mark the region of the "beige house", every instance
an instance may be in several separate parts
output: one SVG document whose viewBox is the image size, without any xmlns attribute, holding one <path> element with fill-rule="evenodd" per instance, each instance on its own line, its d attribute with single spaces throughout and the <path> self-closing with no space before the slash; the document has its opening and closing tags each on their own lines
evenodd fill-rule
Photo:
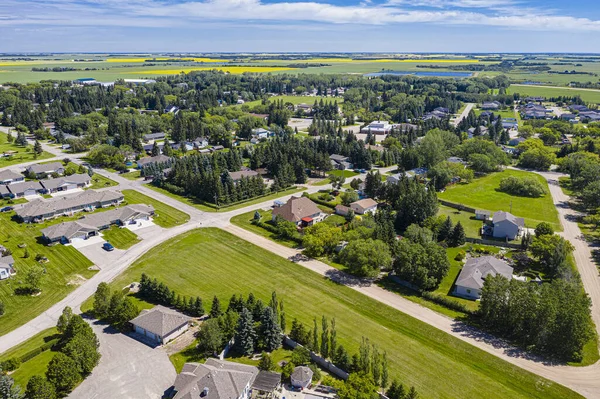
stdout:
<svg viewBox="0 0 600 399">
<path fill-rule="evenodd" d="M 190 327 L 191 318 L 171 309 L 159 305 L 151 309 L 143 310 L 141 314 L 129 322 L 133 325 L 135 332 L 143 336 L 158 345 L 165 344 L 183 334 Z"/>
<path fill-rule="evenodd" d="M 284 220 L 295 223 L 297 225 L 304 227 L 312 225 L 323 220 L 326 214 L 320 210 L 316 204 L 306 197 L 292 197 L 288 202 L 281 206 L 275 208 L 272 213 L 273 221 L 280 215 Z"/>
<path fill-rule="evenodd" d="M 370 198 L 367 198 L 354 202 L 350 204 L 350 208 L 354 211 L 355 214 L 362 215 L 369 213 L 375 213 L 378 205 L 376 201 Z"/>
</svg>

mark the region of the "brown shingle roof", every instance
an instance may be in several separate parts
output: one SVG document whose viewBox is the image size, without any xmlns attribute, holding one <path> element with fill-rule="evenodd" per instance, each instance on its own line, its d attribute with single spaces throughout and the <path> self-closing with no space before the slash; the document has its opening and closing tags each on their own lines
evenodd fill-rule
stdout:
<svg viewBox="0 0 600 399">
<path fill-rule="evenodd" d="M 273 216 L 282 216 L 285 220 L 297 223 L 303 218 L 315 215 L 321 213 L 321 211 L 316 204 L 306 197 L 292 197 L 286 204 L 273 210 Z"/>
</svg>

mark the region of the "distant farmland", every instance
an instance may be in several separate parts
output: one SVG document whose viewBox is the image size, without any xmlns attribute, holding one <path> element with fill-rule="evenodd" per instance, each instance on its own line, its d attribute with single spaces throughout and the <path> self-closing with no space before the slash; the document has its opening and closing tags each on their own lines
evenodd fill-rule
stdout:
<svg viewBox="0 0 600 399">
<path fill-rule="evenodd" d="M 575 96 L 579 95 L 584 101 L 600 104 L 600 90 L 568 88 L 559 88 L 539 86 L 529 85 L 516 85 L 514 84 L 509 87 L 510 93 L 519 93 L 523 96 L 539 96 L 548 98 L 562 96 Z"/>
</svg>

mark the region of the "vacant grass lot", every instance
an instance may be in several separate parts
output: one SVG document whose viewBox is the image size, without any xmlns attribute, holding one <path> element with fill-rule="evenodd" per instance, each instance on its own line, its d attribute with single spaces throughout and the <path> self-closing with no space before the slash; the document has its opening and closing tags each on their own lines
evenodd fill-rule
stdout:
<svg viewBox="0 0 600 399">
<path fill-rule="evenodd" d="M 167 228 L 173 227 L 185 223 L 189 220 L 189 215 L 163 203 L 134 190 L 123 190 L 122 192 L 127 203 L 136 204 L 145 204 L 153 206 L 155 210 L 155 215 L 153 218 L 154 223 L 162 227 Z"/>
<path fill-rule="evenodd" d="M 281 197 L 306 190 L 306 187 L 296 186 L 289 189 L 275 193 L 226 206 L 217 207 L 214 205 L 199 201 L 191 197 L 187 197 L 172 193 L 162 188 L 148 184 L 146 187 L 184 203 L 205 212 L 231 211 L 270 200 L 274 200 Z"/>
<path fill-rule="evenodd" d="M 569 97 L 580 96 L 583 101 L 599 104 L 600 102 L 600 90 L 583 90 L 574 88 L 548 87 L 542 87 L 531 85 L 516 85 L 514 84 L 509 87 L 509 93 L 518 93 L 522 96 L 539 96 L 549 98 L 554 97 L 565 96 Z"/>
<path fill-rule="evenodd" d="M 91 181 L 92 179 L 91 186 L 87 189 L 97 189 L 115 186 L 119 185 L 118 184 L 118 183 L 106 177 L 96 173 L 92 176 Z"/>
<path fill-rule="evenodd" d="M 440 204 L 439 206 L 438 215 L 449 216 L 455 226 L 459 221 L 460 221 L 465 231 L 466 237 L 476 238 L 480 238 L 480 231 L 484 222 L 475 219 L 475 214 L 470 212 L 462 211 L 446 206 Z"/>
<path fill-rule="evenodd" d="M 54 157 L 55 156 L 45 151 L 36 158 L 34 156 L 33 147 L 29 145 L 26 147 L 19 146 L 12 143 L 7 143 L 7 134 L 0 131 L 0 155 L 6 152 L 13 151 L 18 152 L 9 157 L 0 157 L 0 168 L 17 164 L 38 160 L 42 160 Z M 16 133 L 12 133 L 14 139 L 16 137 Z"/>
<path fill-rule="evenodd" d="M 6 305 L 6 314 L 0 318 L 0 336 L 32 319 L 66 296 L 71 291 L 76 288 L 77 281 L 91 277 L 95 272 L 87 269 L 93 263 L 73 247 L 60 245 L 48 247 L 41 240 L 40 230 L 48 224 L 23 224 L 11 220 L 14 212 L 0 213 L 0 244 L 11 250 L 15 261 L 15 267 L 17 274 L 8 279 L 0 281 L 0 301 Z M 27 270 L 38 263 L 34 259 L 37 254 L 48 257 L 49 262 L 42 264 L 47 273 L 41 284 L 42 293 L 38 296 L 15 295 L 14 290 L 22 285 L 23 278 Z M 25 251 L 29 252 L 29 257 L 25 258 Z M 23 248 L 18 247 L 23 244 L 27 245 Z"/>
<path fill-rule="evenodd" d="M 405 384 L 414 385 L 423 397 L 508 398 L 575 398 L 579 395 L 561 386 L 529 373 L 363 295 L 350 288 L 339 285 L 256 246 L 218 229 L 199 229 L 179 236 L 151 250 L 114 281 L 112 288 L 120 287 L 139 278 L 143 272 L 164 282 L 183 295 L 200 295 L 207 300 L 216 294 L 223 303 L 227 303 L 231 295 L 252 293 L 266 301 L 272 290 L 276 288 L 279 298 L 284 299 L 289 326 L 294 317 L 309 325 L 313 318 L 323 315 L 336 319 L 339 342 L 352 352 L 356 352 L 362 336 L 367 337 L 387 352 L 392 377 L 399 377 Z M 165 268 L 164 259 L 169 259 L 170 266 Z"/>
<path fill-rule="evenodd" d="M 280 238 L 276 234 L 269 231 L 252 223 L 254 219 L 255 211 L 252 211 L 236 216 L 230 219 L 232 224 L 259 235 L 277 242 L 282 245 L 292 248 L 298 248 L 298 243 L 294 241 Z M 265 223 L 272 220 L 272 210 L 266 211 L 259 210 L 258 212 L 261 216 L 261 221 Z"/>
<path fill-rule="evenodd" d="M 534 173 L 508 169 L 501 172 L 495 173 L 476 179 L 471 183 L 465 184 L 459 184 L 447 188 L 445 192 L 437 194 L 440 199 L 475 208 L 494 212 L 499 210 L 510 211 L 512 206 L 512 214 L 519 217 L 524 217 L 526 227 L 534 228 L 539 222 L 548 222 L 552 224 L 556 231 L 562 231 L 562 227 L 559 221 L 557 212 L 548 189 L 544 178 Z M 525 177 L 535 178 L 546 187 L 546 194 L 538 198 L 519 197 L 498 191 L 501 179 L 508 176 Z"/>
<path fill-rule="evenodd" d="M 140 178 L 141 178 L 141 172 L 138 170 L 130 172 L 129 172 L 122 174 L 120 174 L 120 176 L 130 180 L 134 180 L 134 181 Z"/>
<path fill-rule="evenodd" d="M 140 240 L 136 234 L 126 228 L 121 228 L 117 226 L 112 226 L 112 227 L 103 231 L 102 232 L 103 237 L 109 242 L 116 248 L 121 249 L 127 249 L 139 242 Z"/>
</svg>

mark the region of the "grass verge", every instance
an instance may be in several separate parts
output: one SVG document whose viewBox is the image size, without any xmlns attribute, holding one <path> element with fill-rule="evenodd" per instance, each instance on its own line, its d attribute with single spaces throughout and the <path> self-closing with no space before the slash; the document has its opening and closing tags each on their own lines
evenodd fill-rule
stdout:
<svg viewBox="0 0 600 399">
<path fill-rule="evenodd" d="M 145 204 L 153 206 L 155 210 L 155 215 L 153 218 L 154 223 L 164 228 L 170 228 L 185 223 L 189 220 L 189 215 L 159 201 L 134 190 L 122 190 L 126 202 L 133 204 Z"/>
<path fill-rule="evenodd" d="M 137 243 L 142 240 L 138 236 L 127 228 L 122 228 L 117 226 L 113 226 L 110 228 L 102 231 L 102 236 L 116 248 L 125 250 L 129 248 Z"/>
</svg>

